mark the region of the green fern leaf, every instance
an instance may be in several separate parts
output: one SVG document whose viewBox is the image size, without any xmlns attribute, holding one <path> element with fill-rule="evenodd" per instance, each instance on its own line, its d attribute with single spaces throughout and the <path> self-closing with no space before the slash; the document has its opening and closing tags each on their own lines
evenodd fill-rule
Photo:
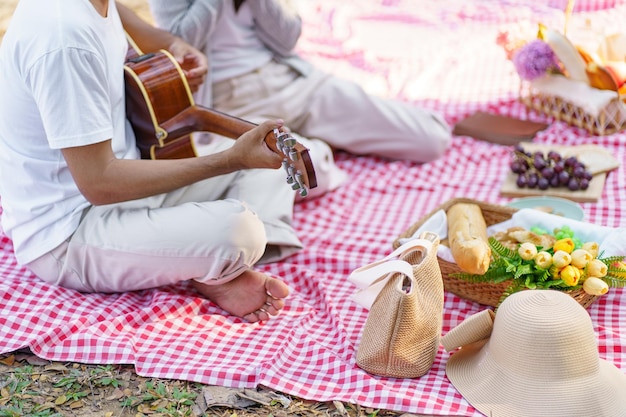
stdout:
<svg viewBox="0 0 626 417">
<path fill-rule="evenodd" d="M 488 238 L 488 242 L 495 256 L 503 258 L 512 259 L 516 257 L 517 253 L 513 250 L 505 246 L 500 242 L 492 236 Z"/>
<path fill-rule="evenodd" d="M 549 270 L 545 269 L 537 269 L 535 272 L 535 277 L 537 282 L 546 283 L 544 282 L 551 281 L 552 277 L 552 276 Z"/>
<path fill-rule="evenodd" d="M 506 268 L 492 264 L 485 274 L 482 275 L 463 272 L 449 274 L 450 276 L 472 283 L 496 283 L 504 281 L 510 279 L 510 275 L 506 273 Z"/>
<path fill-rule="evenodd" d="M 609 285 L 609 287 L 619 288 L 626 287 L 626 278 L 613 275 L 612 276 L 609 272 L 606 276 L 601 278 L 603 280 Z"/>
<path fill-rule="evenodd" d="M 532 265 L 528 264 L 522 264 L 517 267 L 518 268 L 514 271 L 515 273 L 514 278 L 517 279 L 525 275 L 532 274 L 533 270 Z M 533 277 L 529 277 L 527 278 L 531 278 Z"/>
</svg>

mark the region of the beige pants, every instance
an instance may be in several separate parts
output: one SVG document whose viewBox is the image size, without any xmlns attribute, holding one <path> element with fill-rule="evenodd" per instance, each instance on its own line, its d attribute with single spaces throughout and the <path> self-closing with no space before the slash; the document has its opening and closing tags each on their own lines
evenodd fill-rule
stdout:
<svg viewBox="0 0 626 417">
<path fill-rule="evenodd" d="M 279 170 L 250 170 L 213 178 L 170 193 L 124 203 L 93 207 L 87 211 L 73 236 L 54 250 L 27 265 L 38 276 L 49 283 L 86 292 L 120 292 L 153 288 L 193 279 L 209 284 L 218 284 L 232 279 L 261 260 L 271 262 L 288 256 L 303 247 L 291 226 L 294 193 L 285 182 L 285 174 Z"/>
<path fill-rule="evenodd" d="M 449 127 L 441 117 L 433 113 L 398 101 L 384 100 L 368 94 L 357 84 L 330 75 L 314 69 L 310 75 L 302 76 L 286 65 L 272 61 L 258 70 L 213 85 L 213 106 L 217 109 L 233 115 L 255 121 L 271 118 L 283 118 L 287 126 L 304 137 L 320 139 L 335 148 L 342 149 L 355 154 L 373 154 L 390 158 L 426 162 L 442 156 L 450 141 L 451 135 Z"/>
</svg>

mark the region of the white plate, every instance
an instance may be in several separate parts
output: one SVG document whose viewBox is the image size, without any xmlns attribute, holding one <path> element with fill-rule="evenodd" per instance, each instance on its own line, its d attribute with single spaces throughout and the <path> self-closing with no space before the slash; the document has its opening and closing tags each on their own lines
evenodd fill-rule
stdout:
<svg viewBox="0 0 626 417">
<path fill-rule="evenodd" d="M 511 201 L 508 205 L 509 206 L 520 209 L 525 208 L 529 208 L 536 209 L 576 220 L 582 221 L 584 217 L 584 211 L 580 205 L 568 199 L 545 196 L 534 197 L 522 198 Z"/>
</svg>

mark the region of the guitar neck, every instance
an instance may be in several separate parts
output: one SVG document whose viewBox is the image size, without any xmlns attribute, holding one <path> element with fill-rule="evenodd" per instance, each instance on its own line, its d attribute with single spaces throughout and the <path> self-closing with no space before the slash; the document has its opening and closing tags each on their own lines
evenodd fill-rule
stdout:
<svg viewBox="0 0 626 417">
<path fill-rule="evenodd" d="M 188 107 L 177 115 L 163 123 L 159 126 L 168 133 L 168 136 L 178 137 L 200 131 L 207 131 L 232 139 L 236 139 L 243 134 L 258 125 L 246 120 L 212 109 L 198 105 L 194 105 Z M 274 152 L 278 151 L 276 144 L 276 139 L 273 132 L 269 132 L 266 136 L 265 140 L 268 145 Z"/>
</svg>

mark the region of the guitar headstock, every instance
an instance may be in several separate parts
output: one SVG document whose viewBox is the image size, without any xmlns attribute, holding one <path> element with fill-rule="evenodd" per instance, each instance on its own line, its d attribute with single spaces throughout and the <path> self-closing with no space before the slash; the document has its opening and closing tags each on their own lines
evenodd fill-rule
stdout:
<svg viewBox="0 0 626 417">
<path fill-rule="evenodd" d="M 273 136 L 273 140 L 269 141 L 266 136 L 266 141 L 273 150 L 283 156 L 283 160 L 282 164 L 287 174 L 287 183 L 291 185 L 292 189 L 298 192 L 301 197 L 305 197 L 308 193 L 308 190 L 317 187 L 317 182 L 313 165 L 307 148 L 299 142 L 290 134 L 279 129 L 275 129 L 267 136 Z"/>
</svg>

